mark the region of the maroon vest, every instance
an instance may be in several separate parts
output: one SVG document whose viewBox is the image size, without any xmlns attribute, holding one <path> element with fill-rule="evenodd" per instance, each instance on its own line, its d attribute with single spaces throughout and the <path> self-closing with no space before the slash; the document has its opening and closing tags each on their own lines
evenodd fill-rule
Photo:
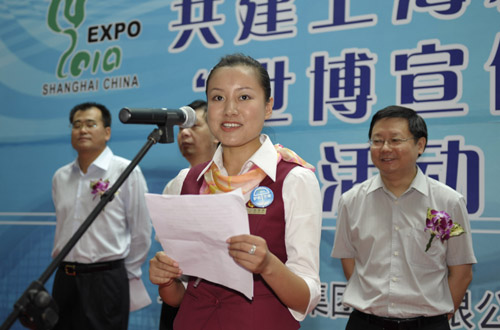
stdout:
<svg viewBox="0 0 500 330">
<path fill-rule="evenodd" d="M 251 301 L 238 292 L 223 286 L 203 280 L 194 288 L 195 279 L 191 278 L 178 313 L 174 322 L 174 330 L 272 330 L 294 330 L 300 328 L 299 322 L 295 320 L 286 306 L 282 304 L 278 298 L 265 282 L 260 275 L 254 275 L 254 296 Z M 298 164 L 281 161 L 278 165 L 276 183 L 266 176 L 259 185 L 269 187 L 273 192 L 275 200 L 266 208 L 266 214 L 249 214 L 250 233 L 264 238 L 270 251 L 279 258 L 282 262 L 286 262 L 287 258 L 284 237 L 285 232 L 284 207 L 282 196 L 283 181 L 291 169 Z M 207 163 L 192 167 L 185 180 L 180 194 L 198 194 L 203 180 L 196 180 Z"/>
</svg>

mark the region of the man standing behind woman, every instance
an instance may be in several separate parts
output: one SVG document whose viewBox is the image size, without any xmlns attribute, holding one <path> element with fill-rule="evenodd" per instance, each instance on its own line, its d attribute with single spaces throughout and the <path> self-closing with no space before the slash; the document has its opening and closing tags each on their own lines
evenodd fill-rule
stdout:
<svg viewBox="0 0 500 330">
<path fill-rule="evenodd" d="M 208 103 L 208 124 L 211 131 L 221 144 L 210 162 L 193 167 L 184 180 L 182 194 L 206 194 L 227 192 L 237 188 L 242 188 L 249 212 L 250 235 L 241 235 L 227 238 L 228 252 L 238 264 L 254 274 L 254 298 L 250 300 L 228 288 L 203 280 L 195 285 L 195 279 L 191 278 L 186 289 L 179 280 L 183 267 L 162 252 L 158 252 L 150 262 L 150 280 L 159 286 L 159 294 L 167 304 L 180 307 L 174 325 L 176 329 L 237 329 L 241 330 L 258 329 L 298 329 L 301 321 L 316 305 L 320 297 L 319 262 L 319 247 L 321 231 L 321 198 L 319 186 L 312 167 L 292 151 L 279 145 L 273 145 L 268 136 L 261 134 L 265 120 L 271 117 L 273 104 L 268 73 L 259 62 L 250 57 L 239 54 L 224 56 L 207 77 L 206 92 Z M 260 204 L 252 200 L 252 193 L 256 187 L 266 190 L 273 197 Z"/>
<path fill-rule="evenodd" d="M 187 128 L 179 128 L 177 139 L 179 149 L 184 158 L 189 162 L 191 167 L 182 169 L 177 176 L 168 182 L 163 191 L 163 194 L 178 195 L 181 193 L 182 184 L 190 168 L 210 160 L 211 160 L 217 148 L 218 142 L 214 137 L 210 131 L 206 120 L 207 116 L 207 102 L 203 100 L 196 100 L 191 103 L 188 106 L 195 110 L 196 116 L 196 121 L 193 127 Z M 173 321 L 179 308 L 162 303 L 159 330 L 173 330 Z"/>
<path fill-rule="evenodd" d="M 196 100 L 191 103 L 188 106 L 195 110 L 196 116 L 196 121 L 193 127 L 187 128 L 179 128 L 177 139 L 179 149 L 182 155 L 189 163 L 191 168 L 192 167 L 211 160 L 217 148 L 218 142 L 216 138 L 212 134 L 209 129 L 207 122 L 207 102 L 203 100 Z M 164 189 L 163 194 L 179 195 L 181 191 L 183 181 L 190 168 L 183 168 L 176 177 L 168 182 Z"/>
</svg>

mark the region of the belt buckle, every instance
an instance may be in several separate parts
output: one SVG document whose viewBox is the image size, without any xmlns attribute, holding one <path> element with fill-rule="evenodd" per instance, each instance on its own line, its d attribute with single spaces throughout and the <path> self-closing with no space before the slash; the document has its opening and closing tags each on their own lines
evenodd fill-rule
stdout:
<svg viewBox="0 0 500 330">
<path fill-rule="evenodd" d="M 76 265 L 67 264 L 64 268 L 65 272 L 66 275 L 71 276 L 76 276 Z"/>
</svg>

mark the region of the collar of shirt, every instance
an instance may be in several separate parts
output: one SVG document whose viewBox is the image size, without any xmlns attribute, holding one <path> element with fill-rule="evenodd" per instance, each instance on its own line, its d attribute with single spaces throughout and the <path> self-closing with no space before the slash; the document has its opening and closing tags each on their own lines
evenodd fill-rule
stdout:
<svg viewBox="0 0 500 330">
<path fill-rule="evenodd" d="M 410 187 L 410 189 L 412 188 L 418 191 L 425 196 L 428 196 L 429 188 L 428 183 L 426 179 L 426 177 L 418 166 L 417 167 L 417 174 Z"/>
<path fill-rule="evenodd" d="M 249 171 L 254 164 L 261 168 L 274 182 L 276 177 L 277 161 L 277 154 L 276 149 L 267 135 L 261 134 L 260 138 L 261 146 L 244 164 L 239 174 L 243 174 Z M 222 146 L 219 146 L 214 155 L 212 160 L 208 164 L 202 171 L 197 179 L 198 180 L 203 177 L 204 174 L 214 162 L 223 175 L 228 175 L 223 164 L 223 150 Z"/>
<path fill-rule="evenodd" d="M 429 195 L 428 194 L 428 190 L 429 190 L 427 181 L 425 176 L 419 167 L 417 165 L 417 173 L 409 188 L 407 190 L 403 195 L 407 193 L 412 190 L 417 190 L 425 196 Z M 367 194 L 371 193 L 379 189 L 383 189 L 386 192 L 392 195 L 389 191 L 385 186 L 381 178 L 380 174 L 375 177 L 367 191 Z"/>
<path fill-rule="evenodd" d="M 89 167 L 89 171 L 90 170 L 94 167 L 96 167 L 104 171 L 107 171 L 110 165 L 113 155 L 112 151 L 111 150 L 107 145 L 106 147 L 103 151 L 92 163 Z M 73 167 L 79 170 L 82 175 L 83 175 L 79 166 L 78 159 L 77 157 L 73 163 Z"/>
</svg>

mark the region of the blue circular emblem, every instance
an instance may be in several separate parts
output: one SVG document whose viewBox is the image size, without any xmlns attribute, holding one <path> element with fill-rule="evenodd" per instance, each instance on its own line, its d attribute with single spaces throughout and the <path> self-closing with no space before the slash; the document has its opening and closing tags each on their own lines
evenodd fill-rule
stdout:
<svg viewBox="0 0 500 330">
<path fill-rule="evenodd" d="M 266 207 L 270 205 L 273 201 L 274 199 L 274 195 L 271 189 L 267 187 L 263 186 L 258 186 L 260 187 L 257 187 L 251 192 L 250 199 L 253 205 L 260 208 Z"/>
</svg>

